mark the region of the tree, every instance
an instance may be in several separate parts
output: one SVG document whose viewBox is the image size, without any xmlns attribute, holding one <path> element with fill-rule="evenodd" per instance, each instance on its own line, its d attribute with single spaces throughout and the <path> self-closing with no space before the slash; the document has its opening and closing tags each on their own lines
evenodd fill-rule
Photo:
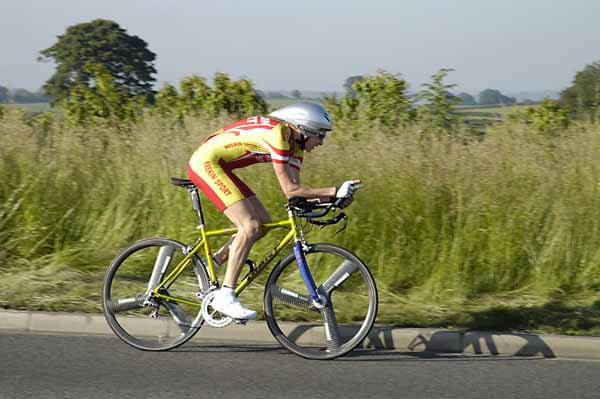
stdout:
<svg viewBox="0 0 600 399">
<path fill-rule="evenodd" d="M 296 89 L 291 92 L 291 94 L 293 98 L 298 100 L 302 98 L 302 95 L 300 91 Z"/>
<path fill-rule="evenodd" d="M 280 92 L 274 91 L 268 91 L 264 93 L 264 96 L 260 96 L 263 98 L 268 99 L 289 99 L 289 97 L 285 95 Z"/>
<path fill-rule="evenodd" d="M 180 83 L 181 97 L 181 102 L 185 113 L 195 115 L 207 108 L 207 103 L 210 95 L 211 89 L 207 84 L 205 78 L 195 75 L 182 79 Z"/>
<path fill-rule="evenodd" d="M 101 65 L 95 64 L 84 64 L 83 71 L 91 77 L 92 85 L 82 83 L 71 87 L 70 92 L 61 103 L 69 125 L 86 126 L 108 125 L 115 128 L 119 131 L 140 120 L 143 116 L 144 95 L 132 96 L 125 87 L 120 85 L 108 70 Z"/>
<path fill-rule="evenodd" d="M 473 96 L 467 93 L 463 93 L 465 92 L 458 94 L 458 98 L 461 100 L 463 105 L 471 106 L 472 105 L 477 105 L 477 102 Z"/>
<path fill-rule="evenodd" d="M 560 96 L 560 103 L 570 109 L 573 115 L 578 118 L 588 118 L 594 121 L 598 120 L 598 112 L 600 109 L 600 62 L 595 62 L 585 67 L 582 71 L 577 72 L 573 81 L 572 85 L 563 91 Z"/>
<path fill-rule="evenodd" d="M 444 84 L 443 81 L 448 74 L 453 69 L 448 69 L 442 68 L 432 76 L 432 83 L 423 84 L 424 89 L 419 92 L 416 97 L 418 101 L 425 102 L 418 109 L 418 113 L 419 119 L 430 123 L 434 126 L 444 129 L 450 128 L 457 118 L 453 115 L 454 105 L 460 102 L 460 99 L 449 92 L 448 90 L 456 87 L 456 84 Z"/>
<path fill-rule="evenodd" d="M 154 103 L 151 112 L 165 119 L 171 119 L 178 124 L 182 126 L 186 110 L 183 104 L 183 100 L 179 95 L 176 88 L 167 82 L 156 94 Z"/>
<path fill-rule="evenodd" d="M 519 110 L 513 114 L 509 115 L 509 118 L 522 121 L 529 125 L 533 126 L 538 132 L 550 135 L 558 135 L 564 131 L 569 125 L 569 113 L 568 109 L 562 106 L 557 100 L 545 99 L 539 105 L 527 107 L 523 110 Z"/>
<path fill-rule="evenodd" d="M 10 100 L 11 96 L 10 90 L 6 87 L 2 86 L 0 86 L 0 103 L 6 103 Z"/>
<path fill-rule="evenodd" d="M 39 92 L 34 93 L 27 90 L 19 88 L 14 90 L 12 94 L 12 99 L 17 103 L 37 103 L 48 102 L 49 99 L 50 98 Z"/>
<path fill-rule="evenodd" d="M 89 86 L 92 76 L 84 67 L 88 63 L 100 65 L 113 77 L 115 84 L 126 89 L 131 96 L 144 96 L 151 98 L 153 94 L 152 86 L 155 79 L 151 76 L 156 73 L 153 63 L 156 57 L 154 53 L 148 50 L 146 42 L 137 36 L 130 35 L 115 22 L 102 19 L 97 19 L 87 23 L 82 23 L 69 27 L 64 35 L 58 36 L 58 40 L 53 46 L 41 51 L 38 60 L 43 61 L 54 61 L 56 65 L 56 71 L 43 87 L 44 92 L 52 97 L 52 102 L 55 103 L 69 96 L 72 88 L 76 86 Z"/>
<path fill-rule="evenodd" d="M 414 109 L 406 94 L 408 83 L 398 75 L 379 70 L 374 76 L 363 76 L 352 84 L 353 95 L 347 93 L 339 102 L 335 95 L 324 97 L 323 102 L 326 108 L 336 120 L 356 120 L 361 119 L 372 125 L 395 126 L 404 124 L 414 118 Z"/>
<path fill-rule="evenodd" d="M 256 115 L 265 114 L 268 109 L 267 103 L 254 89 L 252 84 L 248 79 L 233 80 L 225 73 L 219 72 L 215 74 L 213 87 L 208 86 L 205 78 L 196 75 L 182 79 L 180 83 L 180 93 L 173 85 L 167 84 L 157 93 L 152 112 L 164 118 L 170 119 L 179 124 L 183 124 L 185 115 L 199 115 L 204 114 L 210 117 L 216 117 L 224 113 L 238 118 Z"/>
<path fill-rule="evenodd" d="M 354 83 L 363 79 L 363 75 L 356 75 L 347 78 L 344 83 L 344 87 L 346 95 L 348 95 L 351 97 L 355 96 L 355 93 L 352 87 Z"/>
<path fill-rule="evenodd" d="M 479 101 L 478 101 L 480 105 L 505 105 L 514 104 L 517 99 L 503 95 L 500 91 L 492 89 L 485 89 L 479 93 Z"/>
</svg>

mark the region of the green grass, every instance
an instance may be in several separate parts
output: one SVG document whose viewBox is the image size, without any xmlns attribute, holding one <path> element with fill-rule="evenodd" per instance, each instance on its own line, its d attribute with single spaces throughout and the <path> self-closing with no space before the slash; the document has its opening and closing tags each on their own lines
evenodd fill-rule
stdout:
<svg viewBox="0 0 600 399">
<path fill-rule="evenodd" d="M 600 157 L 600 126 L 575 123 L 559 137 L 545 137 L 524 125 L 508 122 L 488 128 L 483 140 L 434 135 L 422 126 L 382 130 L 338 124 L 325 145 L 306 155 L 302 175 L 305 185 L 330 187 L 350 178 L 361 178 L 365 183 L 348 213 L 350 217 L 346 232 L 336 235 L 336 228 L 315 229 L 306 236 L 313 242 L 331 241 L 352 249 L 369 264 L 379 286 L 381 303 L 378 321 L 396 325 L 540 331 L 600 335 Z M 173 128 L 160 120 L 147 118 L 141 125 L 119 132 L 106 128 L 73 129 L 55 123 L 49 130 L 25 124 L 19 114 L 11 111 L 0 122 L 0 241 L 0 307 L 15 309 L 100 311 L 100 288 L 106 267 L 119 250 L 139 238 L 161 235 L 187 242 L 194 240 L 196 222 L 185 191 L 168 184 L 169 176 L 185 176 L 187 160 L 203 138 L 229 121 L 188 119 L 185 128 Z M 275 218 L 285 218 L 284 199 L 269 164 L 239 170 L 239 175 L 251 185 Z M 225 219 L 205 200 L 209 228 L 226 226 Z M 278 237 L 275 232 L 257 244 L 253 258 L 260 258 Z M 260 309 L 260 284 L 243 296 L 246 303 Z"/>
</svg>

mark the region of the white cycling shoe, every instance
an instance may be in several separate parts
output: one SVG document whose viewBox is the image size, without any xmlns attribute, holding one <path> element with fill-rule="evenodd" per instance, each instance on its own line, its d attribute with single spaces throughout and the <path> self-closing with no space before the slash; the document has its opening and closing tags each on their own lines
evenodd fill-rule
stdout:
<svg viewBox="0 0 600 399">
<path fill-rule="evenodd" d="M 225 290 L 220 289 L 215 295 L 210 305 L 213 309 L 221 313 L 234 319 L 243 320 L 250 320 L 256 318 L 257 314 L 255 311 L 245 308 L 238 300 L 236 296 Z"/>
</svg>

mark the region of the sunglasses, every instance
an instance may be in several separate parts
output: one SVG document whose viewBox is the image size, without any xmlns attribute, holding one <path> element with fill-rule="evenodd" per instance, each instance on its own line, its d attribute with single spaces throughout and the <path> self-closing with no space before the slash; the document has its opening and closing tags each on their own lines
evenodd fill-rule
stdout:
<svg viewBox="0 0 600 399">
<path fill-rule="evenodd" d="M 318 137 L 322 140 L 326 137 L 326 133 L 329 131 L 323 129 L 318 132 Z"/>
</svg>

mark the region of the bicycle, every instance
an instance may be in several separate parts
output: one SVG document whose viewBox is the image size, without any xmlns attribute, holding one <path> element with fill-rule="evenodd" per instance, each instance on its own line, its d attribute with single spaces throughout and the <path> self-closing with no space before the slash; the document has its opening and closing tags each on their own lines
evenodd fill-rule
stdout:
<svg viewBox="0 0 600 399">
<path fill-rule="evenodd" d="M 303 228 L 310 224 L 320 226 L 334 225 L 348 218 L 344 212 L 328 219 L 321 219 L 341 206 L 341 202 L 320 203 L 302 198 L 292 198 L 287 202 L 288 219 L 264 224 L 269 229 L 288 229 L 287 233 L 257 266 L 253 261 L 247 261 L 249 271 L 236 288 L 235 295 L 239 296 L 293 240 L 293 251 L 281 259 L 272 270 L 266 281 L 263 300 L 265 317 L 268 327 L 276 340 L 285 348 L 296 354 L 309 359 L 332 359 L 348 353 L 360 344 L 368 334 L 375 320 L 378 304 L 377 289 L 372 274 L 362 260 L 348 250 L 333 244 L 310 244 L 305 240 Z M 244 324 L 243 320 L 234 320 L 215 311 L 210 304 L 219 285 L 209 239 L 220 236 L 230 236 L 236 232 L 235 228 L 207 230 L 197 187 L 189 180 L 171 177 L 171 183 L 187 189 L 199 221 L 200 237 L 190 246 L 172 239 L 160 237 L 139 240 L 124 250 L 110 263 L 104 279 L 102 295 L 103 310 L 109 325 L 116 335 L 128 344 L 139 349 L 153 351 L 169 350 L 182 345 L 194 336 L 205 323 L 213 327 L 222 328 L 234 322 Z"/>
</svg>

